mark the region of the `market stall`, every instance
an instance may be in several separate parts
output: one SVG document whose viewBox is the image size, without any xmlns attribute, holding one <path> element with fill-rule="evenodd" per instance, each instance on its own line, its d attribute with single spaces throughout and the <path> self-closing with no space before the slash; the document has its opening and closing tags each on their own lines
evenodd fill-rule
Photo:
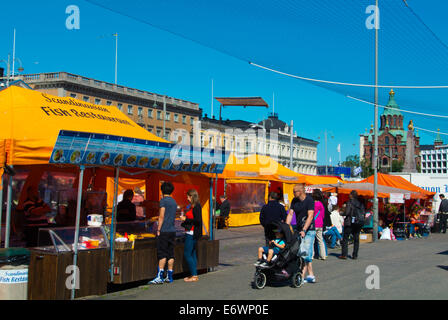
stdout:
<svg viewBox="0 0 448 320">
<path fill-rule="evenodd" d="M 125 238 L 125 248 L 115 248 L 117 235 L 116 212 L 119 177 L 143 179 L 149 202 L 159 200 L 160 181 L 171 181 L 197 187 L 203 207 L 204 235 L 210 235 L 210 197 L 211 179 L 202 173 L 221 173 L 225 160 L 215 164 L 212 151 L 199 150 L 199 161 L 192 164 L 170 162 L 170 155 L 173 145 L 151 134 L 133 122 L 114 107 L 96 105 L 69 98 L 62 98 L 18 87 L 10 87 L 0 92 L 0 138 L 5 140 L 4 147 L 6 158 L 3 164 L 13 167 L 16 174 L 26 173 L 21 183 L 13 182 L 12 174 L 8 175 L 6 241 L 4 246 L 9 246 L 10 219 L 20 208 L 22 199 L 17 199 L 19 209 L 12 207 L 12 188 L 18 189 L 13 194 L 20 194 L 39 187 L 45 174 L 49 187 L 58 174 L 64 174 L 70 188 L 64 196 L 58 193 L 57 198 L 66 200 L 56 201 L 51 191 L 43 197 L 50 199 L 51 211 L 66 218 L 64 223 L 68 229 L 54 228 L 37 228 L 39 246 L 32 249 L 28 287 L 30 299 L 45 299 L 49 297 L 42 290 L 43 286 L 51 287 L 51 299 L 62 299 L 78 297 L 88 294 L 104 294 L 109 280 L 113 281 L 119 266 L 121 252 L 132 251 L 135 258 L 125 263 L 134 277 L 118 280 L 121 283 L 144 277 L 152 277 L 153 260 L 142 258 L 143 252 L 133 251 L 148 243 L 147 256 L 155 257 L 154 247 L 155 241 L 150 229 L 152 221 L 143 221 L 143 229 L 137 224 L 129 230 L 129 235 L 134 235 L 133 239 Z M 113 206 L 111 212 L 103 211 L 104 218 L 110 217 L 111 225 L 97 227 L 102 230 L 92 235 L 89 231 L 94 227 L 86 227 L 83 220 L 92 212 L 96 213 L 107 207 L 107 180 L 110 176 L 114 178 Z M 199 265 L 205 268 L 217 266 L 219 245 L 212 241 L 206 241 L 198 247 Z M 82 288 L 64 286 L 61 279 L 68 277 L 65 273 L 67 265 L 75 265 L 73 278 L 79 277 Z M 48 232 L 47 237 L 41 234 L 42 229 Z M 95 286 L 87 279 L 96 279 Z M 135 262 L 138 257 L 142 263 Z M 182 249 L 179 242 L 178 251 Z"/>
<path fill-rule="evenodd" d="M 229 226 L 235 227 L 259 224 L 259 214 L 262 207 L 267 201 L 269 191 L 281 192 L 287 196 L 282 198 L 287 206 L 293 197 L 287 192 L 298 180 L 301 175 L 283 166 L 270 157 L 255 154 L 243 159 L 239 159 L 233 154 L 230 156 L 222 173 L 218 175 L 219 181 L 223 187 L 231 205 L 231 210 L 229 222 Z M 281 190 L 277 191 L 279 187 Z"/>
</svg>

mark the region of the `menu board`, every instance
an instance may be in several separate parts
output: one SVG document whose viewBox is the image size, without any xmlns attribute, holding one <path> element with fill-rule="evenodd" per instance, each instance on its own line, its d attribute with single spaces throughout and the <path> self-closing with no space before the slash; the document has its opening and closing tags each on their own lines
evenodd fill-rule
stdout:
<svg viewBox="0 0 448 320">
<path fill-rule="evenodd" d="M 186 145 L 182 145 L 110 135 L 61 130 L 55 145 L 49 162 L 55 164 L 94 165 L 120 167 L 128 167 L 167 170 L 197 172 L 218 173 L 222 173 L 229 156 L 229 152 L 202 148 L 196 148 Z"/>
</svg>

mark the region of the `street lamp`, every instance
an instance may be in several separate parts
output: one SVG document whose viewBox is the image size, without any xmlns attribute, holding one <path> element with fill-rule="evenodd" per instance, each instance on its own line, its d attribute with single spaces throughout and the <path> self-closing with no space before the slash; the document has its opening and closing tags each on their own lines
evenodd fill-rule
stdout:
<svg viewBox="0 0 448 320">
<path fill-rule="evenodd" d="M 20 73 L 24 71 L 24 69 L 22 65 L 22 61 L 18 58 L 11 59 L 10 54 L 8 54 L 8 59 L 6 60 L 2 59 L 1 61 L 0 59 L 0 63 L 2 62 L 6 64 L 7 68 L 6 85 L 6 87 L 9 87 L 10 77 L 11 79 L 11 71 L 13 72 L 13 78 L 15 74 L 14 70 L 11 70 L 11 64 L 11 63 L 15 61 L 19 62 L 20 65 L 18 69 L 17 68 L 18 73 Z"/>
<path fill-rule="evenodd" d="M 327 148 L 327 132 L 326 128 L 324 132 L 325 142 L 325 175 L 328 175 L 328 163 Z M 334 137 L 333 135 L 329 136 L 333 139 L 334 139 Z M 329 133 L 333 134 L 333 133 L 331 130 Z M 320 139 L 320 137 L 317 138 Z"/>
</svg>

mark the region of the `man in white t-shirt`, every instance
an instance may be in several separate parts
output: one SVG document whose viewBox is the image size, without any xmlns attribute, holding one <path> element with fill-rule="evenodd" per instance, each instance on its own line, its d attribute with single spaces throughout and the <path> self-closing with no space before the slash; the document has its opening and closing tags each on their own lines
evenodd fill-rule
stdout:
<svg viewBox="0 0 448 320">
<path fill-rule="evenodd" d="M 334 209 L 336 205 L 337 207 L 338 201 L 337 194 L 333 192 L 329 198 L 328 203 L 328 209 L 331 213 Z"/>
<path fill-rule="evenodd" d="M 331 242 L 329 246 L 330 248 L 334 248 L 339 241 L 342 240 L 342 236 L 344 217 L 342 217 L 339 213 L 339 209 L 336 203 L 334 206 L 333 204 L 333 210 L 330 215 L 332 226 L 325 232 L 325 236 L 330 238 Z"/>
</svg>

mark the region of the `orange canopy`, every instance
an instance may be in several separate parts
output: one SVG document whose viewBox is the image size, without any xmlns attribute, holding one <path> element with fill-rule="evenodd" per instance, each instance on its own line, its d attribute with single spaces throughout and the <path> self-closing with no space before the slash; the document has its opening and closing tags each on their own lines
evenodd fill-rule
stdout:
<svg viewBox="0 0 448 320">
<path fill-rule="evenodd" d="M 388 175 L 386 174 L 378 173 L 378 184 L 392 187 L 421 193 L 422 194 L 429 198 L 434 196 L 437 193 L 427 191 L 411 183 L 405 179 L 399 176 Z M 359 182 L 365 182 L 374 183 L 374 177 L 373 175 Z"/>
<path fill-rule="evenodd" d="M 256 154 L 251 155 L 244 159 L 239 159 L 232 153 L 229 158 L 223 171 L 223 173 L 218 175 L 218 178 L 227 179 L 233 179 L 237 178 L 246 179 L 267 180 L 297 183 L 302 174 L 297 173 L 285 167 L 270 157 Z"/>
<path fill-rule="evenodd" d="M 59 97 L 36 91 L 15 86 L 0 91 L 0 142 L 3 138 L 8 141 L 5 150 L 7 154 L 6 163 L 10 165 L 48 164 L 54 146 L 61 130 L 106 134 L 163 142 L 168 142 L 148 132 L 122 113 L 119 109 L 113 106 L 105 106 L 93 104 L 71 98 Z"/>
<path fill-rule="evenodd" d="M 340 182 L 345 182 L 343 181 L 337 177 L 327 176 L 321 176 L 305 175 L 301 175 L 298 180 L 298 183 L 304 183 L 307 185 L 329 184 L 334 184 Z"/>
</svg>

